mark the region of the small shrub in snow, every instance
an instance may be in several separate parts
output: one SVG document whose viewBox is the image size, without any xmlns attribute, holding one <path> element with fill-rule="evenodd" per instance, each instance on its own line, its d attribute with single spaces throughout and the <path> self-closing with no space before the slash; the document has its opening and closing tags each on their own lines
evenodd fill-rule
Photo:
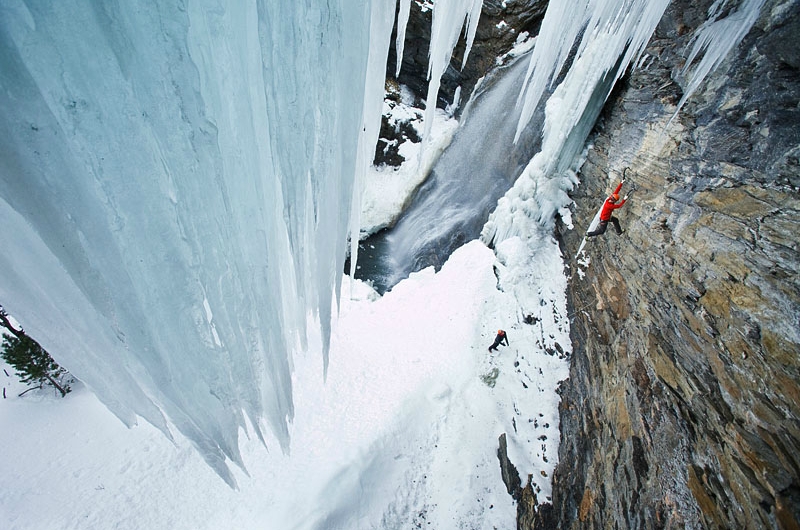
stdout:
<svg viewBox="0 0 800 530">
<path fill-rule="evenodd" d="M 45 385 L 53 386 L 63 396 L 70 392 L 72 380 L 67 370 L 59 366 L 46 350 L 21 330 L 17 329 L 11 325 L 7 313 L 0 308 L 0 323 L 13 334 L 2 333 L 3 342 L 0 354 L 5 361 L 14 368 L 21 381 L 33 387 L 25 391 L 21 395 L 35 388 L 41 388 Z"/>
</svg>

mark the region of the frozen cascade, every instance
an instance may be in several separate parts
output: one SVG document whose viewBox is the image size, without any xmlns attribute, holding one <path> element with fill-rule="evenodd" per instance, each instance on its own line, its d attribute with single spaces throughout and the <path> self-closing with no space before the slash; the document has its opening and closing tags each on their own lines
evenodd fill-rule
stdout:
<svg viewBox="0 0 800 530">
<path fill-rule="evenodd" d="M 481 237 L 486 242 L 498 242 L 516 235 L 547 237 L 551 232 L 555 213 L 571 202 L 567 193 L 577 181 L 569 171 L 584 146 L 585 140 L 616 81 L 642 52 L 668 4 L 668 0 L 599 2 L 590 0 L 573 0 L 549 5 L 524 78 L 516 73 L 507 77 L 515 78 L 503 96 L 485 94 L 491 101 L 474 104 L 472 114 L 482 107 L 496 115 L 484 117 L 497 122 L 488 127 L 474 114 L 466 119 L 426 184 L 419 190 L 412 207 L 389 233 L 367 241 L 375 247 L 379 262 L 361 270 L 363 275 L 375 280 L 378 288 L 388 288 L 411 272 L 429 265 L 441 265 L 453 250 L 470 239 L 475 222 L 477 232 L 499 195 L 508 184 L 497 178 L 498 173 L 516 184 L 496 204 L 496 208 L 482 228 Z M 529 145 L 533 142 L 517 141 L 532 130 L 542 130 L 541 152 L 523 162 L 527 167 L 498 170 L 498 157 L 507 157 L 510 143 Z M 542 98 L 548 94 L 544 129 L 531 123 Z M 500 131 L 506 119 L 515 130 L 509 138 Z M 563 81 L 554 92 L 552 86 L 562 69 L 568 70 Z M 575 39 L 579 39 L 576 56 L 567 64 Z M 515 98 L 519 109 L 512 112 L 506 107 Z M 479 159 L 472 155 L 478 142 L 482 147 Z M 470 121 L 478 131 L 469 134 Z"/>
<path fill-rule="evenodd" d="M 364 125 L 372 122 L 366 78 L 384 77 L 372 55 L 382 17 L 372 9 L 394 10 L 395 2 L 345 0 L 282 2 L 243 2 L 224 8 L 212 0 L 192 0 L 177 7 L 133 1 L 117 4 L 8 0 L 0 10 L 0 223 L 0 301 L 56 358 L 84 381 L 123 422 L 132 426 L 140 415 L 169 435 L 170 422 L 193 442 L 209 464 L 232 485 L 228 460 L 240 465 L 238 431 L 249 424 L 260 438 L 271 432 L 285 449 L 292 412 L 291 383 L 292 351 L 303 343 L 309 313 L 326 327 L 344 253 L 360 142 L 368 141 Z M 551 84 L 573 41 L 559 42 L 552 20 L 565 20 L 565 13 L 585 13 L 574 37 L 583 35 L 568 74 L 548 102 L 543 146 L 485 226 L 482 238 L 496 242 L 531 231 L 531 220 L 549 228 L 554 212 L 565 205 L 575 178 L 553 170 L 570 165 L 592 123 L 585 111 L 602 105 L 604 88 L 642 51 L 665 7 L 667 0 L 574 1 L 551 4 L 534 57 L 528 87 Z M 437 2 L 438 21 L 449 21 L 436 36 L 437 50 L 468 21 L 468 40 L 474 33 L 480 2 Z M 700 45 L 721 57 L 739 40 L 710 25 Z M 539 88 L 527 88 L 523 100 L 524 115 L 533 116 Z M 760 0 L 744 0 L 742 29 L 761 7 Z"/>
<path fill-rule="evenodd" d="M 5 228 L 0 236 L 0 301 L 64 365 L 85 382 L 125 424 L 134 425 L 140 416 L 170 436 L 170 423 L 193 442 L 208 463 L 233 486 L 229 460 L 242 467 L 238 446 L 238 429 L 250 426 L 262 441 L 269 432 L 285 450 L 289 446 L 287 422 L 292 420 L 291 351 L 304 344 L 309 314 L 328 332 L 333 295 L 338 289 L 353 196 L 359 143 L 366 144 L 377 128 L 383 91 L 364 81 L 383 78 L 395 2 L 346 0 L 285 2 L 243 2 L 224 7 L 212 0 L 193 0 L 182 5 L 126 3 L 34 2 L 11 0 L 0 11 L 0 129 L 0 220 Z"/>
</svg>

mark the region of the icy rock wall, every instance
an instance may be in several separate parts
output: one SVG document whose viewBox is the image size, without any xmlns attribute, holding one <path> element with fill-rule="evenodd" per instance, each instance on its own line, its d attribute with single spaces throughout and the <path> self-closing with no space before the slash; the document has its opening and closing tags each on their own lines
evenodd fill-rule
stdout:
<svg viewBox="0 0 800 530">
<path fill-rule="evenodd" d="M 705 21 L 712 2 L 671 2 L 639 66 L 612 95 L 591 138 L 593 146 L 579 176 L 581 183 L 573 194 L 572 230 L 558 227 L 570 271 L 569 292 L 573 353 L 570 377 L 562 387 L 561 417 L 562 433 L 552 504 L 539 500 L 537 515 L 521 513 L 520 528 L 797 528 L 800 521 L 800 295 L 797 278 L 800 261 L 796 232 L 800 222 L 800 167 L 798 161 L 800 138 L 800 54 L 790 44 L 800 35 L 800 3 L 774 0 L 765 3 L 756 22 L 739 45 L 688 101 L 662 135 L 688 85 L 683 69 L 695 30 Z M 574 258 L 593 213 L 628 165 L 628 184 L 639 188 L 618 214 L 626 233 L 619 237 L 610 230 L 587 244 L 588 266 Z"/>
</svg>

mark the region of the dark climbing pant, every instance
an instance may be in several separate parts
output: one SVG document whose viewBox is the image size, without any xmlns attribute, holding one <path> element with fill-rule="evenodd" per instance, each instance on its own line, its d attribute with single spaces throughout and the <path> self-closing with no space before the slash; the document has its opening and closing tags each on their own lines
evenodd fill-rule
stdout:
<svg viewBox="0 0 800 530">
<path fill-rule="evenodd" d="M 603 234 L 606 230 L 609 220 L 614 226 L 615 230 L 618 235 L 622 234 L 622 230 L 620 226 L 619 222 L 616 218 L 612 216 L 608 221 L 600 221 L 597 229 L 591 232 L 587 233 L 587 237 L 591 237 Z"/>
<path fill-rule="evenodd" d="M 498 350 L 498 346 L 502 344 L 503 340 L 501 339 L 499 340 L 495 340 L 495 341 L 488 349 L 490 352 L 494 350 Z"/>
</svg>

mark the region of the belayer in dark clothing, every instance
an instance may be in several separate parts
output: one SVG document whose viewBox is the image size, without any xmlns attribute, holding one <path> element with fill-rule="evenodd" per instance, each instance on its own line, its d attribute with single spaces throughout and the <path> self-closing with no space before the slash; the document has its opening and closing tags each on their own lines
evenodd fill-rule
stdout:
<svg viewBox="0 0 800 530">
<path fill-rule="evenodd" d="M 624 182 L 624 178 L 619 184 L 611 195 L 605 201 L 601 210 L 600 217 L 600 221 L 598 227 L 593 231 L 586 234 L 586 237 L 591 237 L 603 234 L 606 230 L 607 226 L 609 222 L 613 223 L 615 229 L 617 234 L 623 234 L 618 220 L 612 215 L 614 209 L 620 208 L 624 205 L 629 195 L 627 195 L 617 204 L 619 197 L 619 193 Z"/>
<path fill-rule="evenodd" d="M 494 349 L 496 352 L 498 347 L 504 340 L 507 347 L 509 344 L 506 332 L 503 330 L 498 330 L 497 335 L 495 339 L 493 344 L 488 348 L 489 352 L 493 351 Z"/>
</svg>

